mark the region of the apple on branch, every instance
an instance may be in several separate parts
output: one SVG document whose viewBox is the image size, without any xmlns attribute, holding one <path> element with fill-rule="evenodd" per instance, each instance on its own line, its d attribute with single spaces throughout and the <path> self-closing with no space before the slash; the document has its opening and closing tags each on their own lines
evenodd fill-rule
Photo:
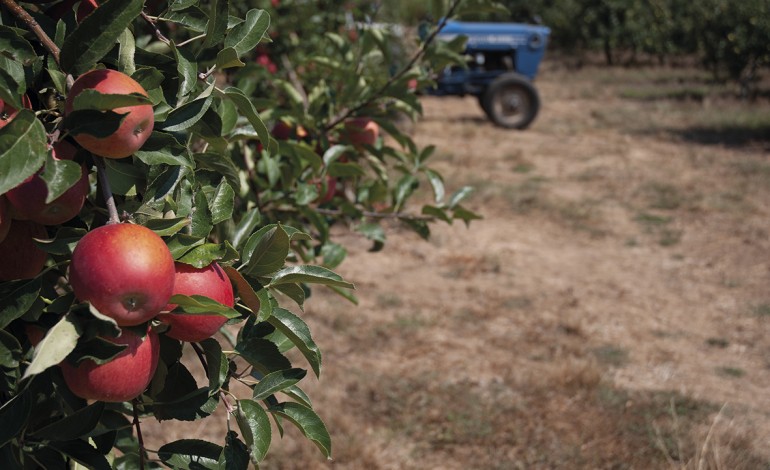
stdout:
<svg viewBox="0 0 770 470">
<path fill-rule="evenodd" d="M 59 365 L 68 388 L 78 397 L 108 402 L 120 402 L 129 401 L 142 394 L 149 384 L 158 365 L 160 346 L 158 335 L 149 327 L 144 337 L 129 329 L 123 327 L 121 335 L 116 338 L 102 337 L 109 341 L 127 347 L 112 359 L 102 364 L 98 364 L 91 359 L 85 359 L 76 365 L 64 360 Z"/>
<path fill-rule="evenodd" d="M 46 203 L 48 188 L 39 171 L 21 184 L 9 191 L 6 195 L 14 219 L 28 220 L 45 225 L 57 225 L 65 222 L 76 216 L 83 206 L 90 189 L 88 178 L 88 172 L 85 166 L 81 166 L 81 177 L 74 185 L 50 203 Z M 72 160 L 78 150 L 67 141 L 60 141 L 53 147 L 53 159 L 58 160 Z"/>
<path fill-rule="evenodd" d="M 78 243 L 73 252 L 69 272 L 69 281 L 76 297 L 82 301 L 88 301 L 101 313 L 114 319 L 119 326 L 137 325 L 146 322 L 156 316 L 168 303 L 174 287 L 174 261 L 168 248 L 162 238 L 146 227 L 127 223 L 104 225 L 87 233 Z"/>
<path fill-rule="evenodd" d="M 119 127 L 114 133 L 103 138 L 84 133 L 77 134 L 73 137 L 82 147 L 98 156 L 109 158 L 126 158 L 142 147 L 152 133 L 154 126 L 154 118 L 153 109 L 150 103 L 116 108 L 111 111 L 125 115 Z M 69 115 L 74 109 L 75 98 L 86 89 L 91 89 L 103 94 L 126 95 L 134 93 L 147 97 L 147 92 L 140 84 L 127 75 L 117 71 L 106 69 L 97 69 L 83 74 L 76 80 L 67 96 L 65 104 L 65 114 Z"/>
<path fill-rule="evenodd" d="M 203 295 L 229 307 L 234 307 L 234 293 L 229 278 L 215 261 L 206 267 L 200 269 L 186 264 L 177 262 L 175 266 L 176 274 L 173 294 L 191 295 Z M 170 326 L 165 334 L 170 337 L 181 341 L 198 342 L 210 337 L 218 331 L 228 319 L 224 316 L 216 315 L 173 313 L 163 313 L 157 316 L 160 321 Z M 176 304 L 170 304 L 164 309 L 170 311 L 176 308 Z"/>
</svg>

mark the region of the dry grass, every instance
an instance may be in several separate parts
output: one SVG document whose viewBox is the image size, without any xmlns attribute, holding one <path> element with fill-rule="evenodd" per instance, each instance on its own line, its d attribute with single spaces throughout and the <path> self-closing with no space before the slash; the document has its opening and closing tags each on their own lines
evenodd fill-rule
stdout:
<svg viewBox="0 0 770 470">
<path fill-rule="evenodd" d="M 339 240 L 351 249 L 339 272 L 357 284 L 361 305 L 356 308 L 327 292 L 315 292 L 304 315 L 325 355 L 322 378 L 305 386 L 334 437 L 334 461 L 324 462 L 314 447 L 293 429 L 275 441 L 263 469 L 650 469 L 757 469 L 770 467 L 770 296 L 766 293 L 770 275 L 770 183 L 768 102 L 748 106 L 695 71 L 684 69 L 565 69 L 551 62 L 538 79 L 544 110 L 527 132 L 503 131 L 488 124 L 472 99 L 426 99 L 426 118 L 414 128 L 419 143 L 439 145 L 434 161 L 454 187 L 472 183 L 479 188 L 470 205 L 486 217 L 470 226 L 436 227 L 431 243 L 394 228 L 382 253 L 368 253 L 368 243 L 338 227 Z M 202 437 L 222 439 L 225 420 L 221 414 L 206 424 L 148 429 L 149 438 Z"/>
</svg>

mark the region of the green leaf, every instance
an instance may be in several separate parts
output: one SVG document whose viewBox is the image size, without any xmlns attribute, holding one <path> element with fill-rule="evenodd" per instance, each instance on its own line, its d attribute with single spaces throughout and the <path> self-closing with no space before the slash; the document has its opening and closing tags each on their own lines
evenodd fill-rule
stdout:
<svg viewBox="0 0 770 470">
<path fill-rule="evenodd" d="M 45 168 L 39 175 L 46 184 L 48 192 L 46 198 L 46 204 L 50 203 L 56 199 L 78 182 L 84 173 L 83 167 L 79 164 L 73 161 L 67 160 L 58 160 L 49 155 L 46 160 Z"/>
<path fill-rule="evenodd" d="M 54 238 L 52 239 L 42 241 L 36 241 L 36 245 L 48 253 L 58 255 L 71 255 L 77 243 L 87 232 L 86 229 L 63 226 L 58 229 Z"/>
<path fill-rule="evenodd" d="M 436 204 L 440 204 L 443 200 L 445 196 L 445 188 L 443 179 L 441 175 L 433 170 L 427 169 L 426 168 L 425 173 L 430 183 L 434 193 L 434 199 Z"/>
<path fill-rule="evenodd" d="M 188 150 L 185 146 L 179 144 L 173 136 L 164 132 L 154 131 L 152 133 L 141 149 L 134 152 L 135 156 L 148 165 L 154 165 L 163 164 L 184 166 L 192 169 L 194 166 Z"/>
<path fill-rule="evenodd" d="M 413 175 L 407 174 L 402 177 L 397 184 L 395 190 L 395 207 L 397 211 L 402 207 L 407 198 L 412 194 L 419 184 L 418 179 Z"/>
<path fill-rule="evenodd" d="M 194 199 L 195 205 L 191 220 L 192 220 L 190 234 L 194 236 L 203 237 L 207 237 L 211 231 L 213 227 L 211 219 L 211 215 L 209 211 L 208 202 L 203 191 L 198 191 L 195 195 Z"/>
<path fill-rule="evenodd" d="M 8 59 L 0 55 L 0 99 L 18 109 L 23 108 L 22 97 L 26 88 L 24 79 L 23 68 L 21 63 Z"/>
<path fill-rule="evenodd" d="M 242 257 L 247 263 L 242 271 L 247 274 L 255 276 L 263 276 L 271 273 L 281 268 L 284 264 L 290 248 L 290 239 L 284 228 L 280 225 L 269 225 L 254 233 L 247 242 L 242 251 Z"/>
<path fill-rule="evenodd" d="M 291 369 L 291 363 L 285 356 L 281 354 L 276 344 L 266 339 L 251 337 L 238 343 L 235 347 L 236 352 L 251 365 L 264 374 L 279 370 L 287 369 Z"/>
<path fill-rule="evenodd" d="M 93 89 L 84 89 L 73 99 L 73 111 L 88 110 L 107 111 L 125 107 L 130 107 L 146 105 L 152 105 L 152 101 L 147 97 L 138 93 L 124 94 L 105 94 Z"/>
<path fill-rule="evenodd" d="M 346 153 L 355 149 L 351 146 L 337 144 L 332 146 L 324 152 L 323 159 L 324 164 L 328 167 L 330 165 L 341 157 Z"/>
<path fill-rule="evenodd" d="M 238 53 L 235 49 L 231 47 L 226 48 L 221 50 L 217 55 L 215 65 L 220 70 L 230 68 L 235 68 L 244 67 L 245 63 L 240 60 Z"/>
<path fill-rule="evenodd" d="M 468 226 L 472 220 L 478 220 L 483 218 L 482 216 L 474 212 L 470 211 L 466 209 L 461 206 L 457 205 L 453 211 L 453 218 L 461 220 Z"/>
<path fill-rule="evenodd" d="M 38 59 L 37 54 L 31 44 L 18 34 L 17 30 L 6 26 L 0 26 L 0 53 L 5 56 L 24 65 L 31 65 L 31 63 Z"/>
<path fill-rule="evenodd" d="M 206 30 L 206 34 L 201 49 L 205 49 L 219 43 L 224 39 L 227 28 L 229 15 L 229 0 L 212 0 L 210 3 L 209 18 Z"/>
<path fill-rule="evenodd" d="M 126 196 L 133 196 L 137 194 L 137 188 L 143 186 L 145 176 L 141 169 L 134 165 L 120 162 L 113 159 L 104 159 L 107 174 L 110 184 L 113 193 Z"/>
<path fill-rule="evenodd" d="M 155 232 L 158 236 L 165 237 L 170 236 L 175 234 L 191 223 L 187 217 L 177 217 L 179 218 L 167 219 L 150 219 L 145 222 L 144 226 Z"/>
<path fill-rule="evenodd" d="M 283 284 L 290 283 L 312 283 L 351 289 L 355 289 L 354 285 L 344 280 L 341 276 L 326 268 L 320 266 L 302 265 L 300 266 L 289 266 L 275 273 L 268 287 L 272 287 Z"/>
<path fill-rule="evenodd" d="M 180 262 L 191 265 L 197 268 L 202 268 L 209 265 L 215 261 L 220 261 L 225 262 L 238 258 L 238 252 L 226 241 L 220 244 L 210 243 L 205 243 L 192 249 L 176 260 Z"/>
<path fill-rule="evenodd" d="M 235 318 L 241 316 L 238 312 L 232 308 L 224 305 L 208 297 L 201 295 L 197 295 L 188 296 L 180 294 L 174 294 L 168 302 L 177 305 L 173 312 L 184 312 L 184 314 L 201 315 L 218 315 L 230 318 Z"/>
<path fill-rule="evenodd" d="M 361 176 L 366 176 L 366 172 L 359 164 L 350 162 L 333 162 L 328 167 L 327 172 L 330 176 L 334 177 L 349 178 Z"/>
<path fill-rule="evenodd" d="M 76 345 L 80 334 L 72 318 L 68 315 L 61 318 L 59 322 L 51 328 L 43 339 L 35 349 L 32 361 L 25 372 L 23 378 L 31 377 L 40 373 L 49 368 L 58 364 L 67 357 L 68 354 L 73 351 Z"/>
<path fill-rule="evenodd" d="M 229 369 L 229 365 L 227 356 L 223 354 L 222 349 L 218 341 L 212 338 L 208 338 L 199 343 L 205 353 L 207 369 L 206 373 L 209 380 L 209 389 L 211 393 L 217 392 L 225 383 Z"/>
<path fill-rule="evenodd" d="M 210 94 L 213 87 L 213 83 L 204 96 L 186 103 L 171 111 L 165 121 L 156 124 L 156 128 L 168 132 L 177 132 L 187 130 L 199 121 L 210 107 L 212 102 L 212 98 Z"/>
<path fill-rule="evenodd" d="M 216 224 L 232 219 L 235 199 L 235 192 L 224 177 L 222 179 L 216 189 L 214 196 L 209 203 L 209 207 L 211 214 L 213 224 Z"/>
<path fill-rule="evenodd" d="M 261 215 L 258 208 L 255 207 L 246 212 L 242 217 L 240 221 L 235 228 L 232 235 L 231 242 L 236 249 L 240 249 L 242 244 L 247 240 L 248 235 L 250 235 L 254 229 L 261 221 Z"/>
<path fill-rule="evenodd" d="M 339 244 L 329 242 L 323 245 L 321 249 L 321 255 L 323 258 L 323 265 L 329 269 L 333 269 L 340 265 L 347 255 L 347 251 L 345 247 Z"/>
<path fill-rule="evenodd" d="M 4 369 L 18 369 L 22 351 L 21 346 L 16 338 L 11 333 L 4 330 L 0 330 L 0 370 Z"/>
<path fill-rule="evenodd" d="M 226 470 L 248 470 L 249 462 L 249 451 L 245 444 L 237 437 L 237 433 L 233 431 L 228 431 L 225 440 L 226 444 L 224 449 L 225 465 Z"/>
<path fill-rule="evenodd" d="M 286 402 L 269 408 L 268 411 L 279 415 L 287 419 L 297 426 L 300 431 L 317 446 L 324 456 L 329 459 L 331 458 L 331 439 L 325 424 L 312 409 L 298 403 Z"/>
<path fill-rule="evenodd" d="M 33 306 L 39 295 L 41 288 L 41 280 L 38 278 L 30 280 L 22 280 L 0 283 L 0 329 L 3 329 L 13 321 L 22 316 Z"/>
<path fill-rule="evenodd" d="M 268 415 L 262 407 L 256 401 L 245 399 L 237 401 L 237 408 L 234 414 L 240 430 L 245 442 L 249 449 L 252 459 L 252 461 L 255 465 L 262 461 L 266 455 L 270 445 L 272 436 L 271 427 Z"/>
<path fill-rule="evenodd" d="M 51 442 L 50 446 L 59 452 L 69 457 L 77 463 L 82 465 L 92 470 L 111 470 L 111 467 L 106 457 L 100 453 L 91 445 L 85 441 L 81 440 L 71 440 L 66 442 L 56 441 Z"/>
<path fill-rule="evenodd" d="M 110 111 L 84 110 L 69 112 L 65 117 L 63 122 L 63 126 L 70 135 L 88 134 L 100 138 L 105 138 L 115 133 L 120 126 L 127 113 L 121 114 Z"/>
<path fill-rule="evenodd" d="M 290 339 L 308 361 L 316 375 L 320 377 L 320 371 L 322 359 L 320 350 L 311 337 L 310 331 L 306 323 L 300 318 L 289 311 L 282 308 L 274 308 L 271 316 L 267 321 L 288 338 Z"/>
<path fill-rule="evenodd" d="M 304 369 L 296 368 L 278 371 L 268 374 L 262 378 L 253 390 L 253 399 L 258 401 L 266 399 L 267 397 L 283 390 L 295 384 L 305 377 L 307 372 Z"/>
<path fill-rule="evenodd" d="M 259 116 L 253 104 L 243 92 L 237 88 L 231 87 L 224 90 L 224 96 L 232 102 L 243 116 L 246 117 L 249 122 L 257 133 L 261 142 L 266 146 L 269 144 L 269 133 L 267 128 Z"/>
<path fill-rule="evenodd" d="M 39 170 L 44 164 L 48 151 L 46 132 L 41 122 L 37 119 L 32 111 L 22 109 L 7 125 L 0 130 L 0 194 L 3 194 L 19 185 Z"/>
<path fill-rule="evenodd" d="M 448 216 L 444 210 L 438 207 L 433 206 L 429 205 L 425 205 L 422 209 L 421 214 L 431 216 L 448 223 L 452 223 L 452 219 Z"/>
<path fill-rule="evenodd" d="M 232 48 L 237 52 L 238 56 L 245 54 L 253 50 L 262 39 L 270 25 L 270 16 L 263 10 L 252 9 L 247 12 L 245 20 L 232 28 L 225 39 L 224 44 L 226 48 Z"/>
<path fill-rule="evenodd" d="M 179 81 L 179 88 L 177 94 L 177 100 L 182 103 L 196 86 L 198 78 L 197 64 L 194 57 L 189 49 L 179 49 L 172 42 L 172 47 L 177 63 L 177 70 Z"/>
<path fill-rule="evenodd" d="M 474 188 L 470 186 L 466 186 L 453 193 L 449 200 L 448 205 L 449 209 L 454 209 L 458 204 L 469 196 L 473 192 Z"/>
<path fill-rule="evenodd" d="M 223 450 L 221 446 L 207 441 L 196 439 L 181 439 L 161 446 L 158 450 L 158 457 L 167 465 L 175 469 L 204 470 L 204 469 L 219 470 L 221 467 L 218 462 Z"/>
<path fill-rule="evenodd" d="M 319 191 L 315 184 L 305 184 L 299 183 L 297 187 L 293 194 L 296 204 L 300 206 L 305 206 L 313 202 L 318 199 L 319 195 Z"/>
<path fill-rule="evenodd" d="M 191 421 L 208 416 L 216 409 L 218 402 L 217 394 L 212 395 L 208 387 L 198 388 L 194 378 L 184 365 L 179 362 L 174 362 L 168 369 L 162 392 L 157 395 L 152 406 L 153 413 L 158 420 L 174 419 L 184 421 Z"/>
<path fill-rule="evenodd" d="M 274 288 L 294 301 L 302 310 L 304 307 L 304 303 L 306 299 L 306 293 L 302 286 L 298 284 L 283 284 Z"/>
<path fill-rule="evenodd" d="M 85 72 L 94 67 L 113 47 L 123 32 L 141 12 L 144 2 L 143 0 L 108 0 L 104 2 L 81 22 L 73 32 L 66 37 L 60 53 L 60 63 L 62 70 L 77 75 Z"/>
<path fill-rule="evenodd" d="M 120 46 L 118 60 L 119 70 L 128 75 L 132 75 L 136 69 L 134 60 L 136 47 L 135 39 L 132 33 L 129 29 L 125 29 L 121 34 L 118 40 Z"/>
<path fill-rule="evenodd" d="M 30 434 L 33 439 L 54 440 L 68 440 L 77 439 L 87 435 L 95 429 L 100 420 L 105 407 L 105 402 L 96 402 L 37 430 Z"/>
<path fill-rule="evenodd" d="M 167 245 L 174 259 L 178 260 L 195 247 L 205 243 L 205 239 L 200 237 L 195 237 L 182 233 L 178 233 L 166 241 Z"/>
<path fill-rule="evenodd" d="M 0 428 L 0 447 L 4 446 L 13 439 L 18 437 L 27 425 L 28 418 L 31 412 L 33 403 L 30 394 L 29 389 L 26 389 L 19 394 L 11 398 L 0 407 L 0 422 L 4 424 Z"/>
</svg>

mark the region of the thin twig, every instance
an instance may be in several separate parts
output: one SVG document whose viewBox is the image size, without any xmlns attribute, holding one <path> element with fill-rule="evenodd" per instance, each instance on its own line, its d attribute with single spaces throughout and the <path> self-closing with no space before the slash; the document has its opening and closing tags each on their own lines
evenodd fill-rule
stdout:
<svg viewBox="0 0 770 470">
<path fill-rule="evenodd" d="M 101 188 L 104 200 L 109 213 L 109 219 L 107 224 L 113 224 L 120 223 L 120 219 L 118 213 L 113 194 L 110 187 L 109 180 L 106 173 L 106 167 L 102 157 L 94 156 L 93 158 L 95 162 L 97 170 L 97 175 Z"/>
<path fill-rule="evenodd" d="M 362 109 L 368 106 L 373 102 L 393 84 L 407 73 L 427 51 L 428 48 L 433 42 L 452 16 L 457 8 L 463 0 L 454 0 L 446 14 L 441 20 L 437 27 L 425 40 L 418 51 L 412 57 L 409 62 L 394 75 L 390 77 L 388 81 L 366 99 L 355 106 L 344 111 L 336 117 L 332 119 L 330 123 L 325 126 L 325 132 L 333 128 Z"/>
<path fill-rule="evenodd" d="M 36 35 L 43 45 L 52 55 L 57 65 L 60 63 L 60 49 L 43 30 L 42 28 L 33 17 L 13 0 L 0 0 L 0 4 L 4 6 L 15 16 L 23 22 L 24 22 L 28 29 Z"/>
<path fill-rule="evenodd" d="M 171 41 L 167 38 L 163 34 L 158 28 L 155 20 L 148 15 L 143 11 L 141 13 L 142 18 L 149 24 L 153 31 L 156 38 L 165 44 L 170 45 Z"/>
<path fill-rule="evenodd" d="M 205 358 L 204 353 L 200 346 L 196 343 L 190 343 L 197 355 L 203 367 L 205 372 L 208 373 L 208 367 L 207 362 Z"/>
<path fill-rule="evenodd" d="M 206 33 L 193 37 L 181 42 L 175 45 L 178 47 L 181 47 L 186 45 L 196 40 L 201 39 L 206 37 Z"/>
<path fill-rule="evenodd" d="M 139 470 L 144 470 L 145 466 L 145 453 L 143 437 L 141 429 L 137 407 L 137 399 L 132 400 L 133 419 L 133 423 L 136 429 L 138 442 L 139 446 Z"/>
</svg>

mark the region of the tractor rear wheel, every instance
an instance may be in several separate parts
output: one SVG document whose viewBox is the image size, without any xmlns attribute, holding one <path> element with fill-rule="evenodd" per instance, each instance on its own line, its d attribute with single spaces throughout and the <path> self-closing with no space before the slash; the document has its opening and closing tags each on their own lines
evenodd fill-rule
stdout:
<svg viewBox="0 0 770 470">
<path fill-rule="evenodd" d="M 481 96 L 480 105 L 492 122 L 501 127 L 515 129 L 524 129 L 529 126 L 536 116 L 539 110 L 540 104 L 539 96 L 536 89 L 526 77 L 513 73 L 506 73 L 495 79 Z"/>
</svg>

